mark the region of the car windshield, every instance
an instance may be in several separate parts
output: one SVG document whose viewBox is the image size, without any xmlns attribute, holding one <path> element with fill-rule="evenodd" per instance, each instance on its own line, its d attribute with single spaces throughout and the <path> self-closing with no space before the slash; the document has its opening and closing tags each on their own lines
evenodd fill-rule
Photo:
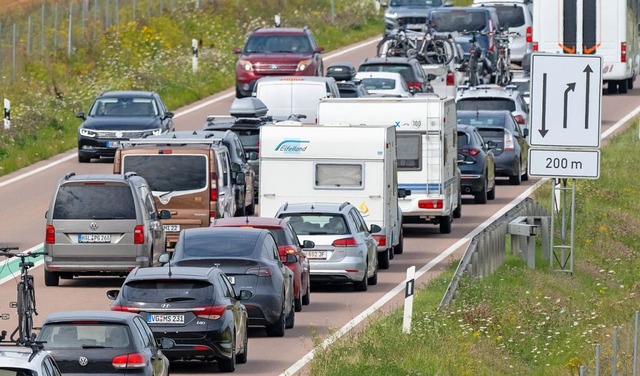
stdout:
<svg viewBox="0 0 640 376">
<path fill-rule="evenodd" d="M 129 302 L 144 303 L 163 303 L 181 301 L 193 301 L 205 304 L 211 303 L 212 298 L 214 295 L 214 286 L 208 282 L 195 280 L 183 280 L 171 278 L 173 279 L 168 279 L 133 281 L 125 284 L 122 290 L 123 297 Z"/>
<path fill-rule="evenodd" d="M 45 349 L 72 349 L 92 347 L 119 348 L 127 348 L 131 346 L 131 337 L 128 325 L 108 322 L 102 322 L 94 320 L 85 322 L 78 320 L 72 322 L 59 322 L 44 325 L 38 337 L 38 341 L 45 341 L 44 345 Z"/>
<path fill-rule="evenodd" d="M 298 53 L 309 54 L 313 52 L 309 39 L 304 35 L 253 35 L 248 39 L 243 52 L 247 54 L 256 53 Z"/>
<path fill-rule="evenodd" d="M 385 64 L 368 64 L 359 66 L 359 71 L 364 72 L 393 72 L 400 73 L 405 80 L 405 81 L 409 83 L 417 81 L 411 69 L 411 66 L 398 64 L 399 65 Z"/>
<path fill-rule="evenodd" d="M 468 98 L 466 99 L 460 99 L 456 104 L 457 110 L 469 111 L 496 110 L 507 110 L 512 112 L 516 110 L 516 105 L 514 101 L 510 99 L 506 98 Z"/>
<path fill-rule="evenodd" d="M 123 116 L 157 116 L 159 112 L 156 104 L 154 100 L 150 98 L 130 98 L 132 97 L 116 98 L 111 97 L 107 98 L 99 98 L 95 101 L 90 110 L 89 116 L 95 116 L 99 117 L 106 116 L 116 117 Z"/>
<path fill-rule="evenodd" d="M 325 213 L 313 213 L 309 214 L 288 214 L 281 217 L 287 218 L 290 224 L 298 235 L 319 235 L 348 234 L 349 232 L 344 219 L 341 214 Z"/>
<path fill-rule="evenodd" d="M 484 12 L 457 10 L 453 10 L 451 11 L 433 11 L 431 14 L 431 24 L 433 28 L 439 32 L 445 32 L 480 31 L 484 29 L 486 25 L 486 17 Z"/>
<path fill-rule="evenodd" d="M 442 6 L 443 0 L 393 0 L 389 3 L 391 7 L 407 6 L 418 7 L 437 7 Z"/>
<path fill-rule="evenodd" d="M 213 258 L 236 257 L 246 257 L 251 256 L 254 252 L 258 237 L 256 236 L 248 236 L 238 237 L 237 231 L 232 233 L 216 232 L 215 234 L 197 235 L 184 234 L 180 239 L 176 245 L 176 249 L 182 250 L 185 258 Z"/>
<path fill-rule="evenodd" d="M 520 27 L 525 24 L 524 12 L 524 8 L 513 5 L 507 5 L 497 6 L 496 4 L 495 8 L 500 26 L 506 29 L 509 28 Z"/>
<path fill-rule="evenodd" d="M 468 116 L 460 116 L 460 114 L 457 118 L 458 124 L 461 124 L 477 126 L 484 126 L 499 127 L 503 128 L 505 124 L 505 117 L 501 115 L 495 116 L 487 116 L 483 115 L 475 116 L 476 115 Z"/>
<path fill-rule="evenodd" d="M 85 183 L 70 183 L 60 186 L 55 201 L 53 212 L 53 219 L 136 219 L 135 205 L 132 192 L 130 187 L 127 184 L 91 182 Z"/>
<path fill-rule="evenodd" d="M 152 191 L 157 192 L 168 192 L 201 190 L 207 188 L 207 156 L 203 155 L 187 155 L 165 154 L 143 155 L 131 154 L 123 156 L 122 167 L 123 173 L 132 171 L 145 178 Z"/>
</svg>

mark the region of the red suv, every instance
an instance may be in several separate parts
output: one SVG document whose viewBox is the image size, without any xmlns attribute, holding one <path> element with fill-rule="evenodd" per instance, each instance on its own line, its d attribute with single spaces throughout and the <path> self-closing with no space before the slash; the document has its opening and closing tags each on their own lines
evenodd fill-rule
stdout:
<svg viewBox="0 0 640 376">
<path fill-rule="evenodd" d="M 267 229 L 272 234 L 276 241 L 281 261 L 294 273 L 294 307 L 296 312 L 302 311 L 302 305 L 308 305 L 310 302 L 310 269 L 308 260 L 302 249 L 315 248 L 314 242 L 307 240 L 301 245 L 295 232 L 287 220 L 278 218 L 260 217 L 247 217 L 232 217 L 216 219 L 211 225 L 211 227 L 241 227 Z M 290 263 L 284 262 L 289 254 L 296 255 L 296 262 Z"/>
<path fill-rule="evenodd" d="M 254 30 L 248 39 L 243 49 L 236 47 L 232 50 L 240 56 L 236 64 L 236 97 L 251 96 L 252 91 L 256 80 L 264 76 L 275 75 L 322 76 L 324 72 L 323 60 L 321 55 L 325 48 L 318 47 L 310 31 L 306 28 L 267 28 Z"/>
</svg>

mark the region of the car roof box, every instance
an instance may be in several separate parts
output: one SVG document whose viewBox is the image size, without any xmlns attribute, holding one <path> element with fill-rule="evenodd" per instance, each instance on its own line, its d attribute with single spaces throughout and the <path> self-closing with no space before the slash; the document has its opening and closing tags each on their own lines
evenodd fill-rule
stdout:
<svg viewBox="0 0 640 376">
<path fill-rule="evenodd" d="M 326 76 L 329 77 L 333 77 L 337 81 L 349 81 L 353 79 L 356 75 L 356 71 L 355 67 L 352 63 L 348 62 L 341 62 L 339 63 L 334 63 L 327 67 L 327 71 Z"/>
<path fill-rule="evenodd" d="M 245 118 L 249 117 L 254 118 L 258 118 L 266 115 L 268 110 L 267 106 L 260 99 L 253 97 L 248 97 L 244 98 L 236 98 L 232 103 L 230 109 L 230 115 L 236 117 L 241 118 Z"/>
</svg>

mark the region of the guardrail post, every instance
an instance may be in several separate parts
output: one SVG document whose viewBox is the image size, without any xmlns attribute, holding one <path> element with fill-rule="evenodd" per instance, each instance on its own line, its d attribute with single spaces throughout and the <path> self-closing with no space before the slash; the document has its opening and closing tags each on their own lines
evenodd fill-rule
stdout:
<svg viewBox="0 0 640 376">
<path fill-rule="evenodd" d="M 550 243 L 549 231 L 550 233 L 549 224 L 549 217 L 543 215 L 540 219 L 541 237 L 542 251 L 542 255 L 545 260 L 549 260 L 551 248 Z"/>
</svg>

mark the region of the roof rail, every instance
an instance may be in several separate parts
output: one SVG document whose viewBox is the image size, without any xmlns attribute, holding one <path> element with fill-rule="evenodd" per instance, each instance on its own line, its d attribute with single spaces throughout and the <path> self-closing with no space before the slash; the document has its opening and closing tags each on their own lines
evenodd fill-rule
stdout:
<svg viewBox="0 0 640 376">
<path fill-rule="evenodd" d="M 222 143 L 222 138 L 214 138 L 212 134 L 210 137 L 208 133 L 205 137 L 206 138 L 198 139 L 171 138 L 165 139 L 132 139 L 125 141 L 121 141 L 121 145 L 131 147 L 138 145 L 161 145 L 168 146 L 175 145 L 180 146 L 178 145 L 210 144 L 208 145 Z"/>
<path fill-rule="evenodd" d="M 343 202 L 339 207 L 339 210 L 342 210 L 347 206 L 351 204 L 347 201 Z"/>
<path fill-rule="evenodd" d="M 76 173 L 74 172 L 70 172 L 68 173 L 64 176 L 65 181 L 66 180 L 68 180 L 72 177 L 76 175 Z"/>
</svg>

